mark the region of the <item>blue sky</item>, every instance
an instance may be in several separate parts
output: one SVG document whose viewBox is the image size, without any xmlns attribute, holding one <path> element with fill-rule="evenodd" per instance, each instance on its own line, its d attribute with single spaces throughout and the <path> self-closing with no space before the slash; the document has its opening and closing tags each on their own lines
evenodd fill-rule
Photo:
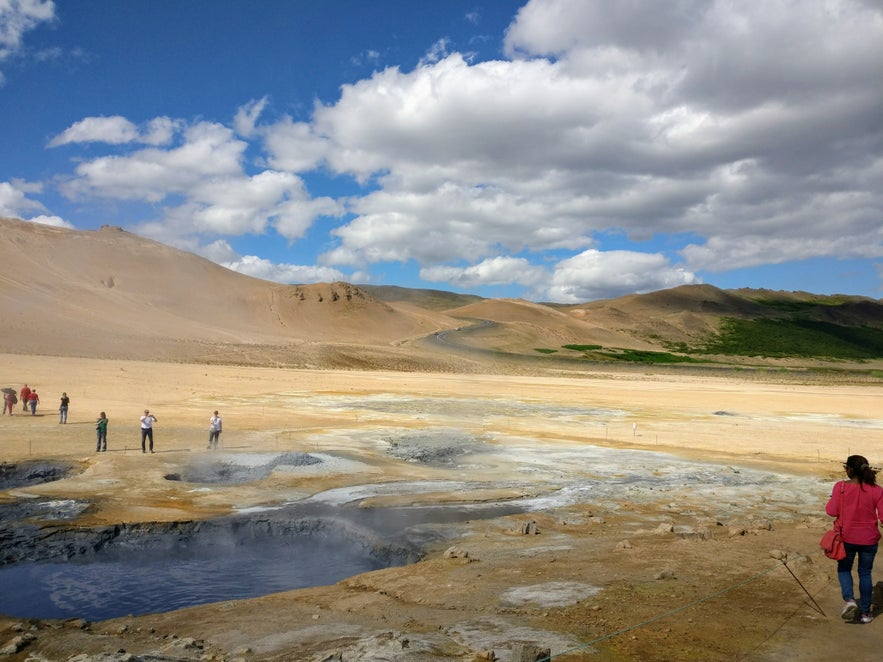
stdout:
<svg viewBox="0 0 883 662">
<path fill-rule="evenodd" d="M 128 0 L 124 2 L 0 0 L 0 215 L 85 230 L 111 224 L 206 257 L 237 271 L 278 282 L 304 283 L 340 280 L 574 303 L 695 283 L 882 297 L 883 274 L 883 7 L 872 0 L 729 2 L 718 1 L 498 0 L 460 1 Z"/>
</svg>

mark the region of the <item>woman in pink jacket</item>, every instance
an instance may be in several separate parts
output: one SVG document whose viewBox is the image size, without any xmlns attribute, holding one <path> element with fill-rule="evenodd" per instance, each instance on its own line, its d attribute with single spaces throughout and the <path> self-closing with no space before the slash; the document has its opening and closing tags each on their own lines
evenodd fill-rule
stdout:
<svg viewBox="0 0 883 662">
<path fill-rule="evenodd" d="M 854 620 L 861 608 L 859 620 L 862 624 L 872 621 L 871 604 L 873 585 L 871 574 L 880 536 L 878 521 L 883 521 L 883 489 L 876 484 L 876 471 L 870 467 L 866 457 L 851 454 L 844 465 L 848 480 L 837 482 L 826 506 L 827 515 L 839 517 L 842 528 L 842 535 L 847 556 L 838 562 L 838 577 L 844 604 L 841 614 L 845 620 Z M 856 555 L 858 559 L 860 605 L 855 604 L 852 569 Z"/>
</svg>

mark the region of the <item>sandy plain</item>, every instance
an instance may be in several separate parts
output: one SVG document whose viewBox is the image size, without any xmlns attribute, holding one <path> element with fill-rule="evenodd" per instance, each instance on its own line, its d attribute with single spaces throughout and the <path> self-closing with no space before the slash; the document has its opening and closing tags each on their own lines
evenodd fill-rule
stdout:
<svg viewBox="0 0 883 662">
<path fill-rule="evenodd" d="M 36 417 L 20 413 L 0 419 L 0 453 L 7 464 L 40 457 L 73 461 L 83 470 L 67 479 L 0 492 L 2 503 L 34 498 L 85 499 L 93 504 L 76 525 L 201 520 L 290 500 L 334 495 L 366 505 L 445 504 L 508 501 L 526 505 L 521 514 L 451 524 L 416 564 L 378 570 L 325 586 L 94 623 L 0 617 L 0 644 L 10 660 L 208 659 L 213 660 L 508 660 L 519 643 L 549 648 L 554 660 L 818 660 L 849 652 L 852 659 L 877 659 L 882 621 L 854 627 L 839 619 L 840 598 L 833 563 L 822 556 L 816 543 L 829 523 L 822 508 L 847 454 L 858 453 L 883 463 L 882 387 L 874 384 L 827 384 L 772 374 L 727 378 L 678 373 L 584 372 L 562 376 L 315 370 L 5 355 L 0 358 L 3 384 L 36 386 L 42 401 Z M 346 469 L 276 473 L 259 482 L 200 489 L 165 477 L 206 454 L 207 419 L 215 408 L 224 416 L 223 452 L 227 455 L 296 451 L 346 459 Z M 390 439 L 407 440 L 411 431 L 443 433 L 454 430 L 483 449 L 442 464 L 409 460 L 390 452 Z M 145 406 L 157 415 L 155 455 L 140 453 L 138 419 Z M 109 417 L 108 453 L 94 453 L 94 419 L 102 409 Z M 71 396 L 69 423 L 59 426 L 56 409 L 62 390 Z M 467 554 L 444 555 L 454 545 Z"/>
</svg>

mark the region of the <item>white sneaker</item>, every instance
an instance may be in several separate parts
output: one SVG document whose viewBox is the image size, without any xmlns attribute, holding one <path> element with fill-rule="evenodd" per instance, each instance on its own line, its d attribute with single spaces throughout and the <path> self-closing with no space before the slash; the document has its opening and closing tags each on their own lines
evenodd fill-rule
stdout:
<svg viewBox="0 0 883 662">
<path fill-rule="evenodd" d="M 855 617 L 858 610 L 857 604 L 854 600 L 850 600 L 845 602 L 843 607 L 841 611 L 841 615 L 842 619 L 847 620 L 854 620 Z"/>
</svg>

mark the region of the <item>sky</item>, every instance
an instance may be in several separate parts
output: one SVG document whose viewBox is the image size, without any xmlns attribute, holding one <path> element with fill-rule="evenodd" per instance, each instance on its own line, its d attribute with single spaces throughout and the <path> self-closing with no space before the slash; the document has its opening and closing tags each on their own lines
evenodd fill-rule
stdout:
<svg viewBox="0 0 883 662">
<path fill-rule="evenodd" d="M 883 297 L 883 3 L 878 0 L 529 0 L 374 0 L 125 0 L 0 0 L 0 215 L 86 231 L 110 224 L 205 257 L 238 272 L 282 283 L 344 282 L 434 289 L 545 302 L 578 303 L 693 284 Z"/>
</svg>

